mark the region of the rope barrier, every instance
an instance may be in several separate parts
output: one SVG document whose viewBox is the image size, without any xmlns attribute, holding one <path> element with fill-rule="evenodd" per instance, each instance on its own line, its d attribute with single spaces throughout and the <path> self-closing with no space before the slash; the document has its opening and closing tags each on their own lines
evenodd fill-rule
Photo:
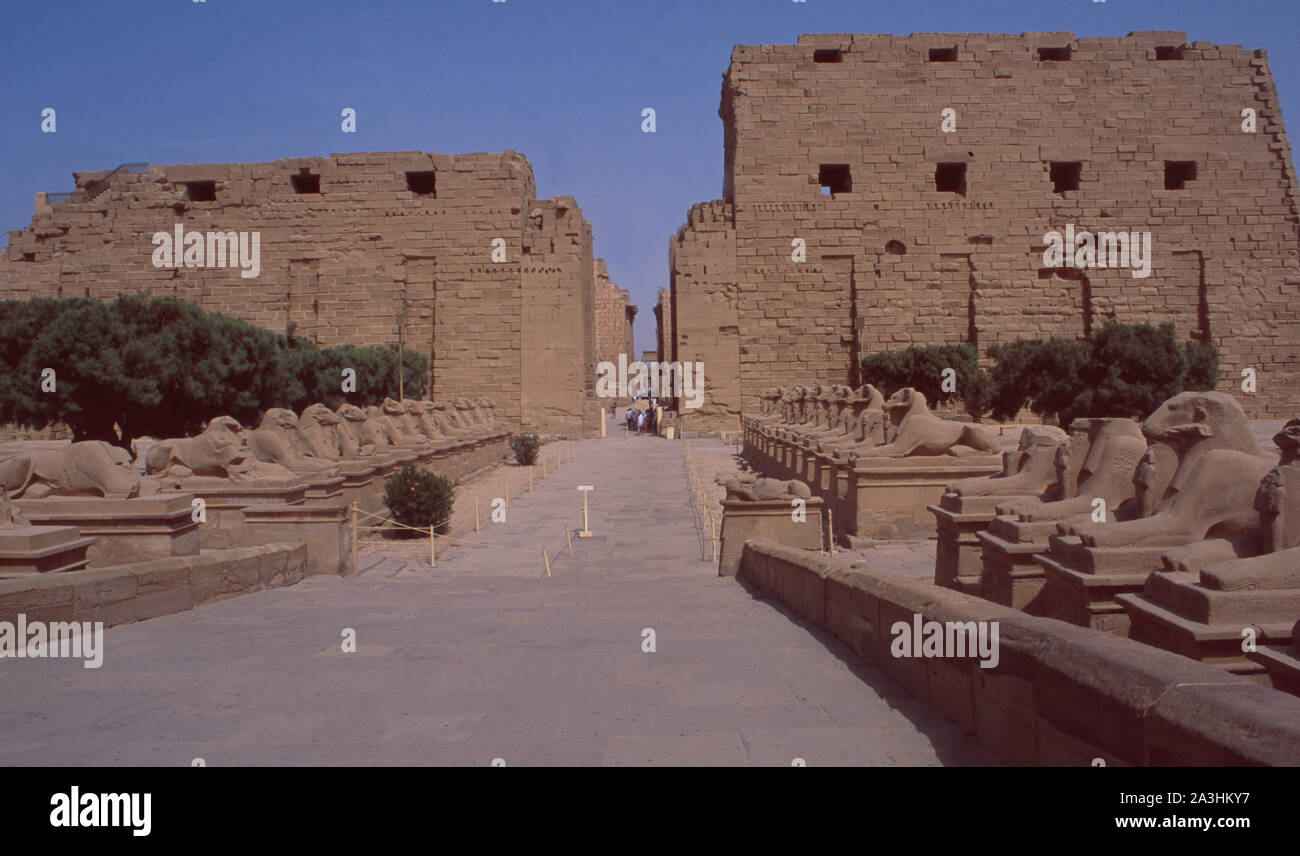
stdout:
<svg viewBox="0 0 1300 856">
<path fill-rule="evenodd" d="M 690 440 L 683 442 L 686 469 L 691 491 L 697 527 L 701 540 L 701 552 L 703 560 L 704 541 L 707 537 L 709 543 L 710 561 L 716 561 L 719 550 L 719 531 L 720 521 L 716 522 L 712 510 L 708 492 L 696 468 L 690 447 Z"/>
<path fill-rule="evenodd" d="M 402 529 L 419 532 L 430 540 L 430 567 L 436 567 L 436 545 L 439 538 L 461 545 L 475 546 L 501 551 L 543 556 L 544 576 L 550 578 L 549 548 L 562 537 L 570 555 L 574 556 L 569 524 L 565 523 L 563 532 L 542 550 L 509 547 L 481 542 L 437 532 L 437 528 L 451 523 L 451 516 L 426 527 L 409 526 L 394 519 L 363 510 L 354 502 L 351 507 L 352 551 L 354 570 L 358 563 L 357 548 L 358 544 L 393 544 L 387 539 L 362 538 L 358 536 L 358 515 L 381 522 L 377 525 L 366 524 L 367 531 L 387 529 Z M 571 462 L 575 459 L 576 451 L 572 442 L 558 444 L 552 466 L 548 468 L 546 457 L 542 456 L 542 480 L 555 471 L 567 461 Z M 474 532 L 478 533 L 480 529 L 478 505 L 479 497 L 474 495 Z M 510 487 L 508 470 L 505 475 L 506 482 L 505 507 L 508 511 Z M 532 494 L 533 466 L 529 464 L 529 494 Z M 580 511 L 573 517 L 582 518 Z"/>
</svg>

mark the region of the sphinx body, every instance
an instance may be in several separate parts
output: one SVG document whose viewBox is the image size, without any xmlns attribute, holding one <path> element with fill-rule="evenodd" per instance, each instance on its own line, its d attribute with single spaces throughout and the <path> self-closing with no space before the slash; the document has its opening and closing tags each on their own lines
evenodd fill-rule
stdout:
<svg viewBox="0 0 1300 856">
<path fill-rule="evenodd" d="M 31 525 L 19 508 L 11 502 L 7 492 L 4 488 L 0 486 L 0 530 L 5 529 L 25 527 Z"/>
<path fill-rule="evenodd" d="M 0 485 L 11 498 L 38 499 L 50 496 L 96 496 L 115 499 L 126 499 L 156 493 L 160 487 L 153 480 L 143 479 L 131 468 L 128 453 L 103 441 L 86 441 L 71 444 L 61 449 L 13 455 L 0 462 Z"/>
<path fill-rule="evenodd" d="M 1127 418 L 1089 418 L 1072 420 L 1068 439 L 1055 450 L 1054 463 L 1057 476 L 1059 498 L 1051 501 L 1026 497 L 998 505 L 998 514 L 1015 516 L 1023 522 L 1056 521 L 1091 513 L 1094 499 L 1103 498 L 1111 519 L 1134 497 L 1134 474 L 1147 447 L 1139 426 Z"/>
<path fill-rule="evenodd" d="M 818 441 L 818 451 L 833 453 L 838 457 L 849 454 L 860 448 L 879 446 L 884 440 L 884 398 L 882 393 L 869 383 L 855 391 L 847 400 L 844 414 L 841 418 L 842 433 L 826 437 Z"/>
<path fill-rule="evenodd" d="M 1259 514 L 1259 528 L 1234 538 L 1220 538 L 1197 542 L 1173 549 L 1161 556 L 1166 569 L 1186 573 L 1198 573 L 1202 584 L 1208 588 L 1223 591 L 1285 589 L 1300 588 L 1300 420 L 1291 420 L 1273 439 L 1282 451 L 1280 463 L 1264 475 L 1255 492 L 1253 507 Z"/>
<path fill-rule="evenodd" d="M 1166 450 L 1147 456 L 1141 476 L 1150 483 L 1144 489 L 1161 497 L 1149 516 L 1113 523 L 1062 523 L 1062 534 L 1076 534 L 1088 547 L 1177 546 L 1209 537 L 1231 537 L 1259 527 L 1259 513 L 1252 505 L 1256 488 L 1273 464 L 1273 458 L 1254 441 L 1244 411 L 1232 397 L 1218 392 L 1185 392 L 1167 400 L 1142 423 L 1142 432 L 1151 445 L 1162 444 Z"/>
<path fill-rule="evenodd" d="M 362 456 L 374 455 L 379 449 L 389 445 L 387 437 L 382 427 L 371 419 L 361 408 L 349 403 L 344 403 L 335 411 L 341 420 L 340 426 L 354 439 L 357 445 L 355 455 Z"/>
<path fill-rule="evenodd" d="M 862 448 L 858 453 L 861 457 L 895 457 L 985 454 L 998 452 L 1000 448 L 996 435 L 984 427 L 968 423 L 952 422 L 938 418 L 930 412 L 924 394 L 909 387 L 898 391 L 885 402 L 884 412 L 896 429 L 892 441 L 879 446 Z"/>
<path fill-rule="evenodd" d="M 761 501 L 811 497 L 811 490 L 804 482 L 797 480 L 782 480 L 765 478 L 743 477 L 725 482 L 727 499 L 736 499 L 748 501 Z"/>
<path fill-rule="evenodd" d="M 410 399 L 406 399 L 401 402 L 406 413 L 401 421 L 402 428 L 408 433 L 418 435 L 428 442 L 442 442 L 445 437 L 430 417 L 422 402 Z"/>
<path fill-rule="evenodd" d="M 275 464 L 297 473 L 337 475 L 337 467 L 333 460 L 314 456 L 300 451 L 302 447 L 297 436 L 298 419 L 292 411 L 281 408 L 272 408 L 265 413 L 258 428 L 248 435 L 248 447 L 254 457 L 261 462 Z"/>
<path fill-rule="evenodd" d="M 275 464 L 258 461 L 249 450 L 246 437 L 239 422 L 232 417 L 220 416 L 210 420 L 203 433 L 193 438 L 172 438 L 155 442 L 146 453 L 146 472 L 165 480 L 181 479 L 195 476 L 243 480 L 258 478 L 283 478 L 293 475 L 288 470 Z"/>
<path fill-rule="evenodd" d="M 306 408 L 298 418 L 295 440 L 295 449 L 301 454 L 325 460 L 336 460 L 345 456 L 338 428 L 342 422 L 341 418 L 323 404 L 317 403 Z"/>
<path fill-rule="evenodd" d="M 407 415 L 402 404 L 388 397 L 381 406 L 368 408 L 367 413 L 373 420 L 381 426 L 390 445 L 412 448 L 426 445 L 427 440 L 417 433 L 411 433 L 404 428 L 400 420 Z"/>
<path fill-rule="evenodd" d="M 1059 490 L 1059 479 L 1056 466 L 1056 451 L 1067 439 L 1066 433 L 1058 428 L 1047 426 L 1032 426 L 1022 429 L 1016 452 L 1009 456 L 1004 474 L 967 479 L 947 486 L 948 492 L 963 496 L 1012 496 L 1043 495 Z"/>
<path fill-rule="evenodd" d="M 819 411 L 814 424 L 804 434 L 805 441 L 810 444 L 814 444 L 821 440 L 842 435 L 845 428 L 844 424 L 849 414 L 849 403 L 853 396 L 853 390 L 846 386 L 832 385 L 824 390 L 819 400 Z"/>
<path fill-rule="evenodd" d="M 485 428 L 490 428 L 494 427 L 496 423 L 495 404 L 491 399 L 485 396 L 480 396 L 475 401 L 482 416 L 482 422 Z"/>
</svg>

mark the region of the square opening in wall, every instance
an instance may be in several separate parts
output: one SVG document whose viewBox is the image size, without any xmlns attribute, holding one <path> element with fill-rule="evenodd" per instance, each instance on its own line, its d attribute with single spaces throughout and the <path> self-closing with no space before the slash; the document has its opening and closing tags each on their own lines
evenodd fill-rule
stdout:
<svg viewBox="0 0 1300 856">
<path fill-rule="evenodd" d="M 1197 179 L 1197 166 L 1195 161 L 1164 161 L 1164 186 L 1166 190 L 1184 190 L 1186 183 Z"/>
<path fill-rule="evenodd" d="M 1071 49 L 1068 45 L 1063 47 L 1042 47 L 1038 48 L 1038 56 L 1040 61 L 1068 61 L 1071 57 Z"/>
<path fill-rule="evenodd" d="M 930 48 L 928 54 L 928 62 L 957 62 L 957 47 L 950 47 L 948 48 Z"/>
<path fill-rule="evenodd" d="M 839 49 L 815 49 L 813 55 L 814 63 L 842 63 L 842 51 Z"/>
<path fill-rule="evenodd" d="M 419 195 L 436 196 L 435 171 L 430 171 L 405 172 L 407 189 Z"/>
<path fill-rule="evenodd" d="M 215 181 L 194 181 L 192 182 L 184 182 L 188 201 L 195 202 L 210 202 L 216 200 Z"/>
<path fill-rule="evenodd" d="M 966 190 L 966 163 L 940 163 L 936 165 L 935 180 L 936 190 L 940 192 L 950 192 L 965 196 Z"/>
<path fill-rule="evenodd" d="M 1183 60 L 1183 46 L 1157 46 L 1155 49 L 1155 56 L 1156 60 L 1160 61 Z"/>
<path fill-rule="evenodd" d="M 291 176 L 291 184 L 296 194 L 318 194 L 321 192 L 320 187 L 320 176 L 311 174 L 306 169 L 302 169 L 299 174 Z"/>
<path fill-rule="evenodd" d="M 1067 191 L 1077 191 L 1079 187 L 1082 166 L 1081 162 L 1050 162 L 1049 172 L 1053 187 L 1053 192 L 1058 194 Z"/>
<path fill-rule="evenodd" d="M 850 166 L 846 164 L 820 164 L 818 179 L 823 194 L 833 196 L 839 193 L 849 193 L 852 189 Z"/>
</svg>

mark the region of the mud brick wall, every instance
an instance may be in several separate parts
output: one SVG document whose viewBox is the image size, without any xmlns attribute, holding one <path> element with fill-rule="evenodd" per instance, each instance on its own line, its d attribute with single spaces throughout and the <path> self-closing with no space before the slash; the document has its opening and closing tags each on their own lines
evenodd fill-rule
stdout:
<svg viewBox="0 0 1300 856">
<path fill-rule="evenodd" d="M 1236 393 L 1253 417 L 1290 417 L 1300 410 L 1300 247 L 1294 166 L 1265 52 L 1203 42 L 1188 43 L 1182 32 L 1139 32 L 1120 38 L 1077 38 L 1071 33 L 802 36 L 795 45 L 736 46 L 724 78 L 720 113 L 724 126 L 724 200 L 735 207 L 735 319 L 741 343 L 739 397 L 748 412 L 764 387 L 812 381 L 854 383 L 857 356 L 880 349 L 968 341 L 981 348 L 1020 337 L 1081 336 L 1106 320 L 1174 322 L 1181 336 L 1213 343 L 1221 355 L 1220 389 Z M 1151 232 L 1151 276 L 1137 279 L 1126 269 L 1044 269 L 1043 235 L 1071 224 L 1078 230 Z M 1166 162 L 1195 162 L 1196 176 L 1181 189 L 1166 189 Z M 674 293 L 676 336 L 686 334 L 699 297 Z M 1051 162 L 1079 164 L 1077 190 L 1054 186 Z M 964 189 L 939 189 L 939 167 L 965 171 Z M 1241 395 L 1241 369 L 1259 372 L 1259 392 Z M 807 262 L 791 262 L 793 238 L 806 240 Z M 672 244 L 697 246 L 693 219 Z M 1242 131 L 1244 108 L 1257 111 L 1257 132 Z M 942 111 L 956 111 L 956 131 L 941 131 Z"/>
<path fill-rule="evenodd" d="M 679 404 L 684 430 L 708 431 L 730 426 L 740 415 L 741 361 L 755 357 L 754 340 L 749 336 L 742 337 L 737 320 L 738 292 L 737 234 L 733 206 L 725 201 L 715 201 L 692 206 L 685 224 L 670 243 L 670 262 L 672 362 L 702 362 L 704 374 L 704 406 L 688 410 Z"/>
<path fill-rule="evenodd" d="M 70 197 L 39 194 L 31 228 L 12 235 L 0 262 L 0 297 L 85 296 L 110 299 L 121 293 L 149 290 L 156 295 L 175 295 L 282 333 L 288 325 L 322 345 L 396 343 L 398 311 L 405 307 L 405 345 L 431 354 L 433 395 L 440 399 L 481 394 L 495 398 L 505 419 L 537 426 L 566 426 L 581 418 L 594 338 L 594 302 L 590 228 L 571 199 L 537 201 L 532 169 L 525 157 L 510 151 L 497 154 L 360 153 L 243 164 L 194 164 L 75 174 L 77 189 Z M 152 266 L 153 232 L 171 232 L 179 222 L 188 231 L 256 231 L 261 233 L 261 272 L 257 278 L 241 278 L 238 267 L 159 269 Z M 214 182 L 215 200 L 201 201 L 189 182 Z M 506 262 L 492 261 L 493 239 L 505 240 Z M 531 384 L 532 413 L 524 402 L 523 385 Z"/>
</svg>

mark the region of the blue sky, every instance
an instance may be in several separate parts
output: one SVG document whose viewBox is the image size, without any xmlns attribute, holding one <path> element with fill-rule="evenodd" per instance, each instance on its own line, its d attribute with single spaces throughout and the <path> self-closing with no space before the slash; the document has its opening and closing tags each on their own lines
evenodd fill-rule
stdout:
<svg viewBox="0 0 1300 856">
<path fill-rule="evenodd" d="M 0 138 L 0 228 L 23 228 L 30 222 L 34 192 L 71 190 L 73 171 L 104 169 L 129 161 L 165 163 L 258 161 L 353 151 L 418 150 L 455 153 L 515 149 L 532 161 L 540 196 L 573 195 L 593 224 L 597 251 L 639 307 L 636 349 L 653 348 L 656 289 L 667 284 L 667 243 L 691 204 L 722 195 L 722 125 L 717 116 L 721 77 L 734 44 L 792 43 L 800 33 L 1019 32 L 1065 30 L 1086 38 L 1153 29 L 1185 30 L 1189 38 L 1266 49 L 1293 134 L 1300 118 L 1300 4 L 1293 0 L 1106 0 L 890 0 L 506 0 L 428 0 L 424 2 L 235 0 L 122 2 L 41 0 L 11 4 L 0 37 L 4 79 L 0 107 L 6 119 Z M 358 110 L 357 134 L 341 134 L 339 111 L 348 105 Z M 57 109 L 57 133 L 40 133 L 40 112 L 47 105 Z M 641 110 L 649 105 L 657 112 L 657 134 L 641 133 Z"/>
</svg>

